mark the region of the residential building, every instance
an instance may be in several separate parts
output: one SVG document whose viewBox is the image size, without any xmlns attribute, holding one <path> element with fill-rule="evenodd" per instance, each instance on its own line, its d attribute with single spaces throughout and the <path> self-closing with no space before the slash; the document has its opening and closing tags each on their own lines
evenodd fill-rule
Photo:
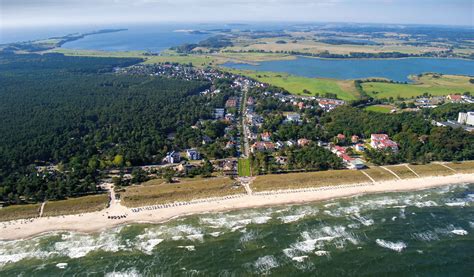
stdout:
<svg viewBox="0 0 474 277">
<path fill-rule="evenodd" d="M 360 138 L 356 135 L 353 135 L 351 138 L 351 142 L 354 143 L 355 143 L 359 142 Z"/>
<path fill-rule="evenodd" d="M 287 114 L 286 117 L 286 122 L 300 122 L 301 120 L 301 115 L 297 113 L 290 113 L 292 114 Z"/>
<path fill-rule="evenodd" d="M 349 169 L 359 170 L 365 168 L 366 166 L 364 162 L 360 159 L 356 158 L 357 159 L 352 159 L 347 163 L 346 164 Z"/>
<path fill-rule="evenodd" d="M 238 103 L 238 98 L 234 97 L 229 98 L 226 102 L 225 107 L 228 108 L 233 108 L 237 107 Z"/>
<path fill-rule="evenodd" d="M 181 158 L 180 155 L 180 153 L 176 151 L 171 151 L 173 152 L 168 152 L 166 156 L 163 160 L 164 162 L 172 164 L 177 163 L 179 163 Z"/>
<path fill-rule="evenodd" d="M 262 140 L 267 142 L 270 141 L 271 141 L 271 133 L 269 132 L 265 132 L 261 134 L 261 138 Z"/>
<path fill-rule="evenodd" d="M 471 112 L 463 113 L 459 113 L 458 118 L 458 123 L 464 125 L 470 125 L 474 126 L 474 111 L 469 111 Z"/>
<path fill-rule="evenodd" d="M 454 103 L 458 103 L 462 102 L 463 98 L 462 99 L 462 95 L 451 94 L 446 97 L 447 99 Z"/>
<path fill-rule="evenodd" d="M 214 111 L 214 118 L 217 119 L 222 119 L 224 118 L 225 110 L 224 108 L 216 108 Z"/>
<path fill-rule="evenodd" d="M 371 141 L 370 145 L 375 149 L 382 150 L 390 149 L 393 151 L 398 151 L 398 147 L 397 143 L 391 140 L 390 139 L 388 135 L 384 134 L 372 134 L 371 137 Z"/>
<path fill-rule="evenodd" d="M 363 144 L 358 144 L 355 146 L 355 150 L 361 152 L 365 151 L 365 148 Z"/>
<path fill-rule="evenodd" d="M 271 151 L 275 150 L 275 145 L 271 142 L 255 142 L 251 147 L 251 152 L 253 153 L 267 151 Z"/>
<path fill-rule="evenodd" d="M 280 141 L 278 141 L 275 143 L 275 147 L 276 149 L 280 149 L 284 147 L 285 147 L 285 143 Z"/>
<path fill-rule="evenodd" d="M 346 138 L 347 137 L 343 134 L 338 134 L 336 137 L 337 141 L 340 142 L 344 142 Z"/>
<path fill-rule="evenodd" d="M 299 147 L 304 147 L 310 144 L 311 141 L 305 138 L 300 138 L 302 139 L 298 139 L 297 143 Z"/>
<path fill-rule="evenodd" d="M 288 159 L 287 157 L 282 156 L 278 156 L 275 158 L 275 162 L 280 165 L 284 165 L 283 166 L 287 165 Z"/>
<path fill-rule="evenodd" d="M 209 137 L 205 135 L 204 135 L 202 139 L 202 144 L 205 145 L 211 143 L 212 143 L 213 140 Z"/>
<path fill-rule="evenodd" d="M 286 141 L 286 145 L 289 147 L 292 147 L 297 145 L 297 143 L 293 140 L 289 139 L 291 140 Z"/>
<path fill-rule="evenodd" d="M 255 103 L 255 101 L 253 97 L 249 97 L 247 100 L 247 105 L 249 106 L 253 106 Z"/>
<path fill-rule="evenodd" d="M 187 151 L 186 149 L 186 154 L 189 160 L 200 160 L 201 158 L 200 153 L 195 149 L 188 149 Z"/>
</svg>

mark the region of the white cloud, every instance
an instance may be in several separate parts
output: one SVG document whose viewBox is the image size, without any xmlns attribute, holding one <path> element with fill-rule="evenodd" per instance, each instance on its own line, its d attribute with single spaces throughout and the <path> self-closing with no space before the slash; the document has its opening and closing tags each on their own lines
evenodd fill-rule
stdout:
<svg viewBox="0 0 474 277">
<path fill-rule="evenodd" d="M 192 21 L 196 22 L 233 21 L 342 21 L 404 23 L 472 24 L 473 1 L 469 0 L 134 0 L 0 0 L 0 27 L 28 25 L 74 24 L 91 23 L 95 24 L 162 21 Z"/>
</svg>

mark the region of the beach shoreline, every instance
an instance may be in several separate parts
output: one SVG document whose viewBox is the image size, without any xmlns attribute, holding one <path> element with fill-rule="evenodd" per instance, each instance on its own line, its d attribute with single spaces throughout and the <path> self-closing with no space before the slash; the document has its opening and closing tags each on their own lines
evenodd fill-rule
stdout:
<svg viewBox="0 0 474 277">
<path fill-rule="evenodd" d="M 96 212 L 73 215 L 16 220 L 0 223 L 0 240 L 13 240 L 26 239 L 50 233 L 63 232 L 90 233 L 102 232 L 115 227 L 132 224 L 158 224 L 179 218 L 193 215 L 225 212 L 235 210 L 287 205 L 300 205 L 315 202 L 356 196 L 360 195 L 410 191 L 420 190 L 449 185 L 456 185 L 470 183 L 474 183 L 474 174 L 456 174 L 447 176 L 437 176 L 371 183 L 352 184 L 314 188 L 285 190 L 262 192 L 226 199 L 211 200 L 191 204 L 151 210 L 143 209 L 138 212 L 132 212 L 132 208 L 125 207 L 120 205 L 113 205 L 109 208 Z M 126 215 L 126 217 L 115 219 L 109 219 L 108 216 Z"/>
</svg>

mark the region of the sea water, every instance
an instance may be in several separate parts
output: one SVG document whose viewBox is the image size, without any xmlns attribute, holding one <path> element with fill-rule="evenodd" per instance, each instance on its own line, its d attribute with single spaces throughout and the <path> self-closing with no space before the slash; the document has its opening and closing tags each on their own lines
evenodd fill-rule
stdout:
<svg viewBox="0 0 474 277">
<path fill-rule="evenodd" d="M 43 235 L 30 239 L 0 242 L 0 276 L 182 276 L 254 276 L 267 274 L 282 276 L 474 276 L 474 184 L 448 186 L 413 192 L 367 195 L 303 205 L 283 206 L 190 216 L 159 224 L 138 224 L 123 226 L 93 234 L 83 234 L 72 232 L 60 232 Z"/>
</svg>

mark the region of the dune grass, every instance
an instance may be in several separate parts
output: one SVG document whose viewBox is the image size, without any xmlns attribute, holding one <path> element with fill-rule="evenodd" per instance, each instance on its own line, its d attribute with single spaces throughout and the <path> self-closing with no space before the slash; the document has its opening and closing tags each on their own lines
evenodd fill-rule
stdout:
<svg viewBox="0 0 474 277">
<path fill-rule="evenodd" d="M 419 177 L 417 176 L 409 169 L 404 165 L 396 165 L 394 166 L 385 166 L 392 171 L 398 176 L 402 179 L 408 179 L 415 178 Z"/>
<path fill-rule="evenodd" d="M 433 176 L 442 176 L 451 175 L 455 173 L 451 170 L 441 165 L 434 163 L 430 164 L 422 165 L 410 165 L 408 166 L 416 172 L 416 173 L 422 177 Z"/>
<path fill-rule="evenodd" d="M 252 189 L 255 191 L 262 191 L 286 189 L 292 189 L 313 187 L 330 186 L 344 184 L 371 182 L 364 174 L 358 171 L 348 170 L 332 170 L 330 171 L 300 173 L 281 174 L 258 176 L 252 184 Z"/>
<path fill-rule="evenodd" d="M 474 173 L 474 161 L 467 161 L 463 162 L 457 162 L 447 163 L 446 165 L 455 170 L 459 173 Z"/>
<path fill-rule="evenodd" d="M 39 216 L 39 212 L 41 205 L 42 204 L 29 204 L 27 205 L 15 205 L 2 208 L 0 208 L 0 222 L 3 221 L 7 221 L 19 219 L 34 218 Z"/>
<path fill-rule="evenodd" d="M 387 171 L 379 167 L 372 167 L 368 169 L 363 170 L 370 176 L 377 182 L 384 181 L 395 180 L 396 178 L 394 175 Z"/>
<path fill-rule="evenodd" d="M 212 178 L 210 179 L 203 179 L 191 181 L 186 181 L 178 183 L 154 185 L 147 185 L 146 183 L 142 186 L 135 186 L 127 188 L 125 192 L 121 193 L 122 204 L 123 204 L 129 207 L 136 207 L 146 205 L 161 204 L 182 201 L 189 201 L 195 199 L 216 197 L 241 193 L 245 193 L 244 188 L 235 186 L 237 182 L 228 178 Z"/>
<path fill-rule="evenodd" d="M 99 195 L 94 195 L 75 198 L 71 198 L 66 200 L 54 201 L 50 201 L 46 202 L 43 213 L 43 217 L 64 215 L 84 213 L 98 211 L 103 209 L 107 206 L 109 199 L 108 194 L 101 194 Z"/>
</svg>

